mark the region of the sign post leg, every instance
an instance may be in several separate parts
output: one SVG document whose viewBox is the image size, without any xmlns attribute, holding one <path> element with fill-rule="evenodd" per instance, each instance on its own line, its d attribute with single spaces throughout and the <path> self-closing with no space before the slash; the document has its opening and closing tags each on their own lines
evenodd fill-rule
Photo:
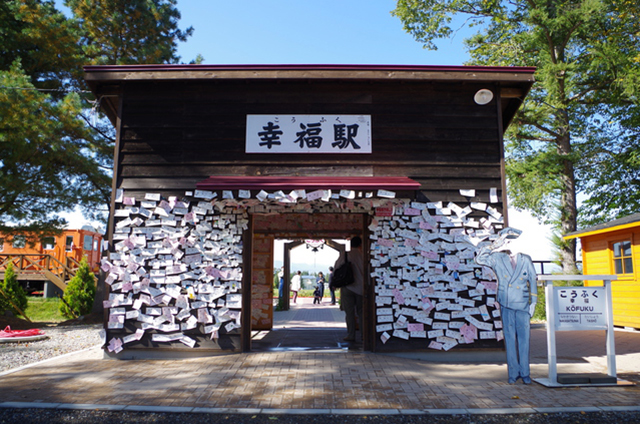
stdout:
<svg viewBox="0 0 640 424">
<path fill-rule="evenodd" d="M 610 280 L 603 280 L 607 298 L 606 307 L 607 319 L 606 342 L 608 375 L 612 377 L 617 377 L 616 367 L 615 346 L 615 342 L 613 324 L 612 301 L 612 286 Z"/>
<path fill-rule="evenodd" d="M 557 385 L 557 366 L 556 349 L 555 326 L 555 303 L 553 298 L 554 294 L 554 289 L 553 282 L 547 281 L 545 288 L 545 298 L 547 317 L 547 339 L 548 361 L 548 373 L 549 383 L 553 385 Z"/>
</svg>

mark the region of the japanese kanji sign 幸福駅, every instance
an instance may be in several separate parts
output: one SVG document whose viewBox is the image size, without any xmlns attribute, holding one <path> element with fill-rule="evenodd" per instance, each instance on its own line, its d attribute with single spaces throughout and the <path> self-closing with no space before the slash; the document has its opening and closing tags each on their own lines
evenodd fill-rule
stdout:
<svg viewBox="0 0 640 424">
<path fill-rule="evenodd" d="M 371 115 L 247 115 L 246 138 L 246 153 L 299 153 L 307 154 L 311 153 L 330 154 L 367 154 L 372 152 L 371 139 Z"/>
</svg>

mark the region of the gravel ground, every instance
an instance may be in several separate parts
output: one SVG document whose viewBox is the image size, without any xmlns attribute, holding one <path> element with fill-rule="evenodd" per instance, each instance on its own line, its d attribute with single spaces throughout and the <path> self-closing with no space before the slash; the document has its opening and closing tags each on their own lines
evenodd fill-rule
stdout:
<svg viewBox="0 0 640 424">
<path fill-rule="evenodd" d="M 640 422 L 640 413 L 636 412 L 527 414 L 485 415 L 403 415 L 388 416 L 340 415 L 271 415 L 267 414 L 251 415 L 154 413 L 128 412 L 21 409 L 0 409 L 0 423 L 101 423 L 176 423 L 185 424 L 209 423 L 294 424 L 358 424 L 362 423 L 373 424 L 416 424 L 420 423 L 471 424 L 500 424 L 504 423 L 515 424 L 585 424 L 636 423 Z"/>
<path fill-rule="evenodd" d="M 0 343 L 0 372 L 19 367 L 69 353 L 85 349 L 102 343 L 99 334 L 102 325 L 78 325 L 76 326 L 54 326 L 41 328 L 48 337 L 47 339 L 29 342 L 7 343 Z"/>
</svg>

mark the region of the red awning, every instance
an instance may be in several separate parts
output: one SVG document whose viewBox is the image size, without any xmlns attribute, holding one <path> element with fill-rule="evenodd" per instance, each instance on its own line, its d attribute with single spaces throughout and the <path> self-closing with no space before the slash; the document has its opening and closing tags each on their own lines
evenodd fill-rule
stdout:
<svg viewBox="0 0 640 424">
<path fill-rule="evenodd" d="M 416 190 L 420 188 L 420 183 L 407 177 L 305 177 L 245 176 L 212 176 L 196 184 L 199 190 L 230 190 L 234 189 L 255 190 L 263 190 L 268 191 L 290 189 L 330 189 L 334 190 L 341 189 L 366 190 L 382 189 L 389 190 Z"/>
</svg>

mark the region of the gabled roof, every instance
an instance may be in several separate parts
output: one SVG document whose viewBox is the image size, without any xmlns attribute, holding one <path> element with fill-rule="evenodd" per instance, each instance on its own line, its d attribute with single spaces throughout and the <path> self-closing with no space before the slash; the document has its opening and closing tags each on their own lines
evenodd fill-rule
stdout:
<svg viewBox="0 0 640 424">
<path fill-rule="evenodd" d="M 585 229 L 570 233 L 564 236 L 564 239 L 568 239 L 579 238 L 610 232 L 636 227 L 640 227 L 640 213 L 636 213 L 625 217 L 590 227 Z"/>
<path fill-rule="evenodd" d="M 142 81 L 228 80 L 322 80 L 419 81 L 499 84 L 500 89 L 503 129 L 507 127 L 533 84 L 535 68 L 531 67 L 438 66 L 399 65 L 169 65 L 118 65 L 84 66 L 85 79 L 98 98 L 102 98 L 101 106 L 115 125 L 117 115 L 118 100 L 125 82 Z"/>
</svg>

